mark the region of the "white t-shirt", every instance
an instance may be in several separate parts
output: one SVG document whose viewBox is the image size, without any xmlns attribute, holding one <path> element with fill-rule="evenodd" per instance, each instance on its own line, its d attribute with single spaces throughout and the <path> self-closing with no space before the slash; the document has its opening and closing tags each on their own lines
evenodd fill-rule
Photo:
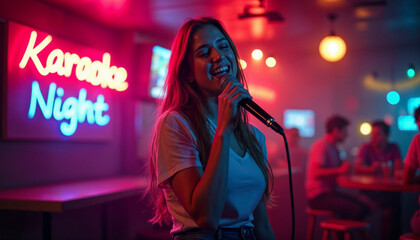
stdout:
<svg viewBox="0 0 420 240">
<path fill-rule="evenodd" d="M 185 118 L 178 113 L 174 112 L 164 114 L 160 119 L 157 128 L 157 165 L 158 185 L 163 188 L 169 212 L 172 216 L 173 227 L 171 233 L 181 232 L 191 228 L 198 228 L 198 226 L 189 215 L 183 207 L 168 183 L 168 179 L 181 170 L 192 167 L 202 167 L 197 146 L 197 138 Z M 266 185 L 264 177 L 261 171 L 251 156 L 247 151 L 243 157 L 239 156 L 230 148 L 227 192 L 227 196 L 225 204 L 219 224 L 220 227 L 233 228 L 243 225 L 253 227 L 253 212 L 262 198 Z M 251 126 L 263 150 L 265 157 L 267 156 L 265 141 L 265 136 L 256 127 Z M 216 128 L 215 124 L 210 122 L 209 127 L 211 136 L 213 136 Z"/>
<path fill-rule="evenodd" d="M 409 147 L 406 157 L 404 161 L 404 164 L 408 166 L 414 170 L 416 170 L 420 168 L 420 133 L 419 133 L 415 135 Z"/>
</svg>

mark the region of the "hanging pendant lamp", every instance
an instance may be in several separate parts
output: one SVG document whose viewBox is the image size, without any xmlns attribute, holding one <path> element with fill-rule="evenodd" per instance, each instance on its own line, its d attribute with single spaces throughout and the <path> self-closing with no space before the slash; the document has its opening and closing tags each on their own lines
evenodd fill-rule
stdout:
<svg viewBox="0 0 420 240">
<path fill-rule="evenodd" d="M 331 27 L 330 34 L 324 38 L 321 42 L 319 46 L 319 51 L 321 56 L 327 61 L 332 62 L 336 62 L 342 59 L 346 53 L 346 45 L 343 39 L 335 34 L 334 27 L 333 29 L 333 24 L 334 20 L 338 17 L 334 14 L 330 14 L 329 13 L 328 18 L 331 24 Z"/>
</svg>

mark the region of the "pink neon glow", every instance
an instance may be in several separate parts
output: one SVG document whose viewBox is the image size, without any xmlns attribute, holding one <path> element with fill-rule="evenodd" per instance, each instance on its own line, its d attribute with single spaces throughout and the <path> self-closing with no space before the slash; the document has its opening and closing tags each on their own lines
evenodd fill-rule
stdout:
<svg viewBox="0 0 420 240">
<path fill-rule="evenodd" d="M 6 100 L 7 105 L 5 134 L 7 139 L 63 140 L 104 141 L 112 139 L 113 135 L 115 108 L 114 95 L 118 86 L 113 84 L 119 81 L 115 79 L 107 82 L 100 81 L 96 83 L 100 67 L 104 70 L 114 68 L 118 69 L 118 62 L 111 58 L 111 54 L 65 40 L 23 25 L 9 21 L 8 25 L 7 68 Z M 98 97 L 105 100 L 109 107 L 103 112 L 103 116 L 110 116 L 111 121 L 106 125 L 102 126 L 78 119 L 77 130 L 70 136 L 64 136 L 60 129 L 62 123 L 70 124 L 70 109 L 78 110 L 82 99 L 94 103 Z M 59 106 L 52 110 L 59 114 L 67 112 L 67 116 L 46 117 L 41 110 L 43 101 L 50 101 L 54 101 L 54 106 Z M 32 83 L 36 81 L 39 90 L 36 103 L 33 109 L 34 114 L 28 115 L 32 98 L 33 88 Z M 90 70 L 95 69 L 92 65 L 97 64 L 96 71 L 88 71 L 89 67 L 87 63 L 77 69 L 81 65 L 75 64 L 78 60 L 91 62 Z M 57 91 L 49 91 L 49 86 L 53 83 L 57 85 Z M 86 93 L 81 96 L 81 88 Z M 66 63 L 69 58 L 72 64 Z M 68 104 L 64 107 L 66 100 Z M 32 35 L 32 45 L 30 44 Z M 115 77 L 117 75 L 107 75 Z"/>
<path fill-rule="evenodd" d="M 64 53 L 61 49 L 55 49 L 50 52 L 46 60 L 40 59 L 38 55 L 45 50 L 53 40 L 52 36 L 49 35 L 43 39 L 40 43 L 36 44 L 38 33 L 35 31 L 31 31 L 30 38 L 23 56 L 18 66 L 23 69 L 27 66 L 28 61 L 32 61 L 38 71 L 42 76 L 46 76 L 51 73 L 56 73 L 60 76 L 70 77 L 74 68 L 76 78 L 81 81 L 86 81 L 95 86 L 101 85 L 104 88 L 108 87 L 119 91 L 123 91 L 127 89 L 128 85 L 126 81 L 127 77 L 127 72 L 123 67 L 110 66 L 111 58 L 110 53 L 104 53 L 102 57 L 102 61 L 92 61 L 88 56 L 81 57 L 77 54 L 68 52 Z"/>
<path fill-rule="evenodd" d="M 252 96 L 257 99 L 260 99 L 265 101 L 272 102 L 274 101 L 276 97 L 276 93 L 272 90 L 261 86 L 250 84 L 249 85 L 249 91 L 251 95 Z"/>
</svg>

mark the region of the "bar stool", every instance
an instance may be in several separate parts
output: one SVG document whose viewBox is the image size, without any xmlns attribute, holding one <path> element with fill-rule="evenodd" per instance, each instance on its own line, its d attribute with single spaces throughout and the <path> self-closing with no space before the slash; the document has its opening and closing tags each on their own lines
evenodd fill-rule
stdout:
<svg viewBox="0 0 420 240">
<path fill-rule="evenodd" d="M 309 216 L 308 229 L 307 228 L 306 240 L 312 240 L 313 238 L 314 229 L 316 221 L 316 217 L 323 217 L 334 218 L 334 214 L 332 211 L 326 210 L 321 210 L 309 208 L 308 209 L 307 207 L 306 212 Z"/>
<path fill-rule="evenodd" d="M 321 222 L 320 226 L 324 229 L 323 234 L 322 240 L 328 240 L 329 233 L 330 231 L 334 234 L 338 232 L 344 232 L 344 239 L 346 240 L 350 240 L 351 238 L 351 233 L 356 232 L 365 231 L 369 229 L 370 229 L 370 224 L 366 223 L 367 222 L 349 220 L 341 219 L 332 219 L 330 220 L 326 220 Z M 336 239 L 336 235 L 333 235 L 335 237 Z"/>
<path fill-rule="evenodd" d="M 407 233 L 402 235 L 401 235 L 399 239 L 400 240 L 420 240 L 420 236 L 418 235 L 413 234 L 415 233 Z"/>
</svg>

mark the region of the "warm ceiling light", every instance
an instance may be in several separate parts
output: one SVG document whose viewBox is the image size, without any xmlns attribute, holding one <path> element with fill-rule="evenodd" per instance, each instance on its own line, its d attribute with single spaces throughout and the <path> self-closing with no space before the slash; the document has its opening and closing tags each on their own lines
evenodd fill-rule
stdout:
<svg viewBox="0 0 420 240">
<path fill-rule="evenodd" d="M 332 62 L 336 62 L 342 59 L 346 53 L 346 45 L 343 39 L 335 34 L 334 30 L 335 29 L 331 28 L 330 35 L 325 37 L 321 42 L 319 46 L 319 51 L 322 57 L 326 60 Z M 333 22 L 336 18 L 336 15 L 332 14 L 331 13 L 328 17 L 330 21 L 332 26 Z"/>
<path fill-rule="evenodd" d="M 365 123 L 361 124 L 360 128 L 360 132 L 364 135 L 369 135 L 371 132 L 372 128 L 370 124 L 368 123 Z"/>
<path fill-rule="evenodd" d="M 240 58 L 240 62 L 242 69 L 245 69 L 247 66 L 247 64 L 245 60 L 241 59 Z"/>
<path fill-rule="evenodd" d="M 275 66 L 276 64 L 276 59 L 273 57 L 268 57 L 266 60 L 266 65 L 271 68 Z"/>
<path fill-rule="evenodd" d="M 332 62 L 336 62 L 342 59 L 344 56 L 346 52 L 346 45 L 344 41 L 341 37 L 337 36 L 326 36 L 321 42 L 319 47 L 319 51 L 322 57 L 326 60 Z"/>
<path fill-rule="evenodd" d="M 260 49 L 256 49 L 252 51 L 252 58 L 255 60 L 259 60 L 263 57 L 263 53 Z"/>
</svg>

